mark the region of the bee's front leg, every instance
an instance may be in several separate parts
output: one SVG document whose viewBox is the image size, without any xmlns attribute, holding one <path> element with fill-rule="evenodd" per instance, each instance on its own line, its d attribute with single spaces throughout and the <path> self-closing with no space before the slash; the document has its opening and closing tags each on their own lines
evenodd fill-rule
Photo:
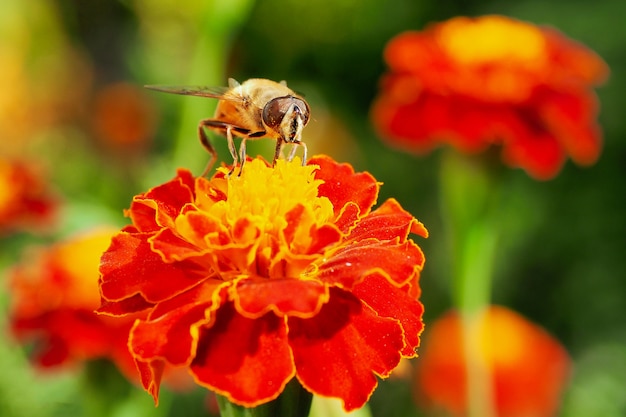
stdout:
<svg viewBox="0 0 626 417">
<path fill-rule="evenodd" d="M 199 124 L 198 128 L 198 132 L 200 141 L 203 146 L 211 155 L 209 160 L 201 176 L 206 176 L 209 172 L 215 162 L 217 158 L 217 153 L 215 149 L 212 145 L 204 128 L 210 126 L 207 122 L 211 120 L 202 120 Z"/>
<path fill-rule="evenodd" d="M 276 164 L 276 162 L 279 158 L 281 154 L 284 142 L 281 138 L 277 139 L 277 140 L 274 157 L 272 165 L 274 167 Z"/>
<path fill-rule="evenodd" d="M 243 137 L 240 145 L 239 156 L 241 162 L 240 169 L 238 176 L 241 176 L 245 162 L 246 162 L 246 137 Z M 234 171 L 234 166 L 233 169 Z"/>
<path fill-rule="evenodd" d="M 233 162 L 232 167 L 228 174 L 229 177 L 234 171 L 238 164 L 238 157 L 237 153 L 232 134 L 232 126 L 227 124 L 226 129 L 226 136 L 229 150 L 233 158 Z"/>
</svg>

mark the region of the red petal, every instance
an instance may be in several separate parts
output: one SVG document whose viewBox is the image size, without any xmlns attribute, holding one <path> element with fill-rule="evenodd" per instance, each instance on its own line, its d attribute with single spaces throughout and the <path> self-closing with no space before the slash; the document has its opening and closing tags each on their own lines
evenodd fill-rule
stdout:
<svg viewBox="0 0 626 417">
<path fill-rule="evenodd" d="M 168 299 L 181 292 L 196 285 L 199 280 L 206 278 L 207 272 L 203 267 L 192 261 L 185 261 L 174 263 L 165 263 L 159 254 L 153 252 L 148 239 L 153 235 L 149 233 L 130 233 L 121 232 L 114 236 L 108 250 L 102 255 L 100 268 L 101 276 L 100 285 L 102 296 L 109 301 L 117 301 L 140 294 L 148 302 L 157 302 Z"/>
<path fill-rule="evenodd" d="M 313 278 L 346 288 L 351 288 L 367 276 L 374 273 L 381 273 L 398 286 L 401 286 L 410 281 L 421 269 L 424 263 L 424 256 L 420 248 L 411 241 L 399 243 L 398 240 L 382 241 L 375 239 L 367 239 L 347 244 L 330 253 L 316 265 L 317 269 L 309 273 Z"/>
<path fill-rule="evenodd" d="M 347 203 L 336 216 L 334 224 L 342 233 L 347 234 L 352 226 L 358 222 L 360 214 L 360 209 L 357 204 L 353 203 Z"/>
<path fill-rule="evenodd" d="M 161 256 L 164 262 L 171 263 L 183 260 L 187 258 L 196 257 L 200 256 L 201 249 L 197 246 L 184 239 L 179 236 L 171 229 L 162 229 L 149 239 L 152 249 Z"/>
<path fill-rule="evenodd" d="M 185 365 L 190 363 L 197 344 L 197 329 L 200 324 L 206 323 L 205 312 L 211 306 L 210 301 L 199 304 L 193 304 L 170 311 L 154 320 L 138 320 L 131 330 L 129 341 L 129 346 L 135 358 L 142 361 L 148 361 L 160 358 L 174 365 Z"/>
<path fill-rule="evenodd" d="M 315 173 L 315 177 L 324 181 L 319 188 L 319 194 L 330 199 L 334 208 L 335 216 L 339 215 L 346 204 L 351 203 L 356 203 L 360 209 L 361 215 L 367 214 L 376 201 L 378 195 L 379 185 L 374 177 L 367 172 L 355 173 L 353 168 L 348 164 L 338 164 L 330 158 L 325 156 L 317 156 L 310 159 L 308 165 L 318 165 L 321 167 Z"/>
<path fill-rule="evenodd" d="M 225 396 L 233 402 L 249 407 L 253 407 L 276 398 L 282 391 L 295 372 L 290 349 L 287 340 L 285 320 L 270 313 L 258 319 L 245 318 L 237 313 L 233 304 L 228 302 L 218 310 L 214 325 L 209 328 L 201 328 L 196 356 L 190 367 L 197 382 Z"/>
<path fill-rule="evenodd" d="M 357 241 L 368 238 L 375 238 L 381 240 L 391 240 L 399 237 L 403 242 L 410 232 L 415 233 L 423 237 L 427 237 L 428 233 L 423 225 L 419 222 L 409 213 L 403 210 L 399 203 L 395 199 L 391 199 L 384 202 L 379 208 L 360 220 L 354 229 L 352 230 L 347 239 Z"/>
<path fill-rule="evenodd" d="M 405 346 L 402 352 L 403 356 L 408 357 L 412 357 L 416 356 L 415 349 L 419 346 L 420 340 L 420 335 L 423 329 L 423 325 L 422 318 L 424 309 L 422 304 L 408 293 L 406 288 L 399 288 L 393 285 L 381 275 L 376 274 L 369 277 L 357 285 L 351 292 L 372 308 L 379 316 L 395 319 L 399 321 L 404 333 Z"/>
<path fill-rule="evenodd" d="M 514 141 L 505 145 L 502 152 L 504 161 L 511 166 L 523 168 L 531 176 L 539 180 L 545 180 L 553 178 L 558 172 L 563 164 L 565 159 L 564 152 L 556 138 L 547 133 L 540 132 L 532 133 L 529 132 L 525 134 L 517 136 Z"/>
<path fill-rule="evenodd" d="M 226 288 L 227 284 L 214 280 L 208 280 L 177 296 L 158 304 L 151 312 L 147 320 L 138 321 L 132 329 L 129 344 L 130 348 L 136 359 L 147 361 L 157 358 L 161 358 L 174 365 L 188 365 L 195 354 L 198 338 L 198 326 L 203 325 L 209 325 L 211 321 L 211 311 L 218 310 L 220 303 L 219 293 L 222 288 Z"/>
<path fill-rule="evenodd" d="M 341 240 L 342 234 L 340 230 L 335 225 L 326 223 L 317 228 L 315 222 L 314 216 L 311 212 L 306 210 L 304 205 L 299 204 L 285 214 L 285 218 L 287 225 L 283 231 L 284 240 L 293 255 L 319 253 L 326 247 Z"/>
<path fill-rule="evenodd" d="M 376 375 L 387 376 L 397 365 L 401 359 L 400 351 L 403 347 L 402 331 L 397 321 L 377 316 L 375 312 L 352 295 L 342 290 L 332 289 L 329 303 L 325 304 L 318 315 L 311 319 L 289 318 L 289 342 L 292 348 L 297 371 L 297 376 L 305 388 L 319 395 L 337 397 L 343 400 L 344 408 L 348 411 L 356 409 L 364 405 L 377 385 Z"/>
<path fill-rule="evenodd" d="M 314 280 L 303 280 L 291 278 L 275 279 L 242 279 L 232 289 L 232 297 L 235 303 L 236 310 L 241 314 L 250 318 L 258 318 L 271 311 L 280 317 L 285 315 L 303 317 L 311 317 L 318 313 L 323 304 L 328 301 L 328 290 L 326 285 Z"/>
<path fill-rule="evenodd" d="M 549 94 L 542 102 L 540 110 L 550 131 L 554 133 L 564 147 L 566 151 L 576 163 L 583 165 L 590 165 L 596 162 L 599 157 L 601 149 L 601 135 L 600 128 L 594 123 L 597 113 L 597 99 L 592 93 L 582 90 L 580 91 L 562 92 Z"/>
<path fill-rule="evenodd" d="M 118 301 L 111 302 L 103 298 L 101 301 L 101 306 L 95 311 L 100 314 L 111 316 L 123 316 L 134 313 L 143 311 L 153 307 L 155 305 L 146 301 L 140 294 L 137 294 L 128 298 Z"/>
<path fill-rule="evenodd" d="M 130 208 L 127 212 L 133 223 L 140 231 L 154 231 L 161 227 L 173 227 L 173 223 L 175 218 L 186 204 L 193 202 L 194 181 L 190 172 L 185 170 L 179 170 L 176 177 L 170 181 L 166 183 L 153 188 L 144 194 L 139 195 L 134 198 Z"/>
<path fill-rule="evenodd" d="M 165 365 L 164 361 L 160 360 L 154 360 L 149 362 L 135 361 L 138 370 L 140 374 L 142 385 L 152 396 L 156 406 L 158 403 L 159 389 Z"/>
</svg>

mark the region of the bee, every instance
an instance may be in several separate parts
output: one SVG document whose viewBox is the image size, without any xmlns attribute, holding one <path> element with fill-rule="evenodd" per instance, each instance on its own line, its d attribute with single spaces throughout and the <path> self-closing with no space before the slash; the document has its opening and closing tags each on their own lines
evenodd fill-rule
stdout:
<svg viewBox="0 0 626 417">
<path fill-rule="evenodd" d="M 277 82 L 266 79 L 250 79 L 242 83 L 230 78 L 228 87 L 194 87 L 149 85 L 145 88 L 168 93 L 215 98 L 219 101 L 213 118 L 201 120 L 198 126 L 198 133 L 201 144 L 211 154 L 210 159 L 202 175 L 207 175 L 217 158 L 217 153 L 207 135 L 206 128 L 226 137 L 229 150 L 233 158 L 233 165 L 228 175 L 232 174 L 239 162 L 241 165 L 239 175 L 241 175 L 246 158 L 246 140 L 265 138 L 275 138 L 276 144 L 273 162 L 274 166 L 281 155 L 284 144 L 291 144 L 292 148 L 288 156 L 289 162 L 294 158 L 298 145 L 303 148 L 302 164 L 306 164 L 307 148 L 305 143 L 301 141 L 302 130 L 308 123 L 310 116 L 309 104 L 288 87 L 285 81 Z M 233 140 L 234 136 L 242 139 L 238 153 Z"/>
</svg>

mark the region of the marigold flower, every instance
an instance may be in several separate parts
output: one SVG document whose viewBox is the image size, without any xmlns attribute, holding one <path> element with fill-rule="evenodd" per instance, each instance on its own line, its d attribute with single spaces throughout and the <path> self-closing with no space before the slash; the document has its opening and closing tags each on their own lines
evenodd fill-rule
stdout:
<svg viewBox="0 0 626 417">
<path fill-rule="evenodd" d="M 101 260 L 102 313 L 117 315 L 148 309 L 148 318 L 138 321 L 131 331 L 129 345 L 141 371 L 144 384 L 157 401 L 160 370 L 164 363 L 188 367 L 197 383 L 249 408 L 275 399 L 294 376 L 312 393 L 341 398 L 347 411 L 363 406 L 377 385 L 376 376 L 387 377 L 402 357 L 414 357 L 422 328 L 419 277 L 425 259 L 419 247 L 407 237 L 410 232 L 426 238 L 427 230 L 392 198 L 373 211 L 380 184 L 368 173 L 357 173 L 348 165 L 339 164 L 327 157 L 314 157 L 307 165 L 279 160 L 275 169 L 259 158 L 248 161 L 242 175 L 227 177 L 223 168 L 210 179 L 193 177 L 187 170 L 180 170 L 174 179 L 135 197 L 127 214 L 133 223 L 116 235 Z"/>
<path fill-rule="evenodd" d="M 492 145 L 501 145 L 503 161 L 512 167 L 520 167 L 539 180 L 556 176 L 567 156 L 580 165 L 592 165 L 599 156 L 601 145 L 601 131 L 595 120 L 598 112 L 597 98 L 592 89 L 607 77 L 608 67 L 594 52 L 566 37 L 555 29 L 537 26 L 501 16 L 486 16 L 477 18 L 458 17 L 432 26 L 420 32 L 413 31 L 400 34 L 390 41 L 385 50 L 385 58 L 390 71 L 382 80 L 381 91 L 372 108 L 372 118 L 381 135 L 391 144 L 418 153 L 425 153 L 441 143 L 447 143 L 465 152 L 480 152 Z"/>
<path fill-rule="evenodd" d="M 490 306 L 480 318 L 480 334 L 482 359 L 491 376 L 494 405 L 497 417 L 547 417 L 554 416 L 560 404 L 560 396 L 569 376 L 571 361 L 564 347 L 544 330 L 511 310 L 497 306 Z M 463 351 L 462 326 L 460 316 L 454 311 L 445 315 L 429 326 L 429 332 L 425 338 L 418 365 L 416 391 L 418 400 L 435 409 L 442 409 L 453 416 L 465 416 L 467 411 L 466 388 L 466 367 Z"/>
<path fill-rule="evenodd" d="M 11 270 L 9 287 L 12 303 L 9 315 L 11 329 L 18 339 L 24 342 L 34 342 L 33 361 L 38 366 L 48 368 L 102 358 L 110 359 L 131 380 L 138 381 L 136 368 L 127 346 L 128 334 L 137 315 L 117 320 L 113 318 L 99 315 L 94 312 L 100 306 L 100 296 L 98 288 L 98 268 L 100 257 L 110 243 L 114 229 L 99 229 L 56 244 L 49 248 L 33 250 L 26 253 L 23 260 Z"/>
<path fill-rule="evenodd" d="M 51 222 L 57 206 L 57 202 L 48 185 L 34 168 L 25 162 L 8 160 L 0 157 L 0 235 L 21 230 L 42 228 Z"/>
</svg>

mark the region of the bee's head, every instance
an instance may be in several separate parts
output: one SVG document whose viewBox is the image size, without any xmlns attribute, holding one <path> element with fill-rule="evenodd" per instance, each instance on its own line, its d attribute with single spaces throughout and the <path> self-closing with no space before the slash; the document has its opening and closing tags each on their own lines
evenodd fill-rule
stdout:
<svg viewBox="0 0 626 417">
<path fill-rule="evenodd" d="M 302 130 L 309 120 L 310 110 L 308 104 L 303 99 L 292 96 L 284 96 L 272 99 L 265 105 L 262 114 L 262 118 L 263 122 L 270 131 L 270 133 L 274 133 L 276 137 L 280 137 L 285 142 L 296 143 L 300 142 Z"/>
</svg>

